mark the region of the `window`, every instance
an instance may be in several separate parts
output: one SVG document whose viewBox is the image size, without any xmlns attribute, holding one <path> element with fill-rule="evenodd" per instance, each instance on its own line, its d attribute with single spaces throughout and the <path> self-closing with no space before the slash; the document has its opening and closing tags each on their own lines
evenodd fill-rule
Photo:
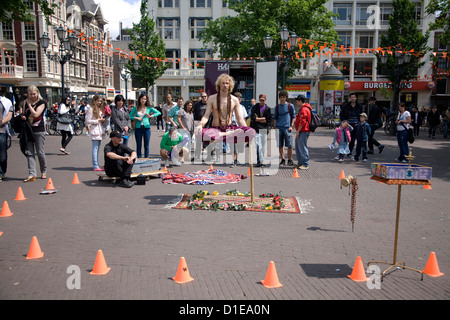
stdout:
<svg viewBox="0 0 450 320">
<path fill-rule="evenodd" d="M 334 14 L 338 14 L 338 17 L 333 18 L 336 25 L 351 25 L 352 4 L 350 3 L 348 4 L 334 4 L 333 11 Z"/>
<path fill-rule="evenodd" d="M 161 8 L 171 8 L 175 7 L 178 8 L 179 6 L 179 0 L 158 0 L 158 7 Z"/>
<path fill-rule="evenodd" d="M 15 63 L 14 58 L 15 60 L 14 51 L 12 50 L 0 50 L 0 65 L 14 65 Z"/>
<path fill-rule="evenodd" d="M 180 50 L 172 50 L 168 49 L 170 50 L 166 50 L 166 56 L 167 62 L 165 63 L 169 64 L 169 69 L 180 69 Z"/>
<path fill-rule="evenodd" d="M 160 33 L 160 37 L 164 39 L 165 40 L 172 40 L 179 39 L 179 19 L 174 18 L 170 18 L 164 19 L 165 18 L 162 18 L 158 19 L 158 28 Z"/>
<path fill-rule="evenodd" d="M 393 9 L 392 4 L 380 4 L 380 21 L 381 25 L 389 25 L 389 18 L 392 14 L 393 13 Z"/>
<path fill-rule="evenodd" d="M 374 34 L 371 32 L 356 32 L 356 46 L 360 48 L 373 48 L 373 42 Z"/>
<path fill-rule="evenodd" d="M 374 13 L 370 11 L 369 10 L 369 14 L 367 11 L 368 7 L 376 4 L 357 4 L 356 11 L 356 25 L 367 25 L 367 21 L 369 17 L 370 16 Z"/>
<path fill-rule="evenodd" d="M 373 66 L 371 60 L 356 60 L 354 64 L 354 75 L 357 76 L 365 76 L 372 75 Z"/>
<path fill-rule="evenodd" d="M 205 64 L 205 61 L 210 58 L 210 50 L 190 50 L 190 58 L 192 66 L 193 69 L 197 69 L 204 68 Z"/>
<path fill-rule="evenodd" d="M 26 71 L 29 72 L 37 72 L 37 56 L 36 51 L 32 50 L 28 50 L 25 52 L 26 62 Z"/>
<path fill-rule="evenodd" d="M 0 23 L 1 30 L 2 40 L 6 41 L 9 40 L 14 40 L 14 35 L 12 25 L 11 23 Z"/>
<path fill-rule="evenodd" d="M 436 94 L 447 94 L 447 79 L 438 79 L 436 82 Z"/>
<path fill-rule="evenodd" d="M 206 26 L 207 22 L 210 19 L 203 18 L 199 19 L 195 18 L 191 18 L 190 21 L 191 35 L 191 39 L 199 39 L 199 36 Z"/>
<path fill-rule="evenodd" d="M 193 8 L 203 8 L 207 7 L 210 8 L 211 6 L 211 0 L 191 0 L 190 3 L 190 7 Z"/>
<path fill-rule="evenodd" d="M 351 43 L 351 32 L 338 32 L 338 38 L 341 40 L 337 41 L 337 46 L 339 47 L 342 45 L 346 47 L 350 47 Z"/>
<path fill-rule="evenodd" d="M 35 27 L 34 22 L 24 22 L 24 40 L 36 40 L 35 35 Z"/>
<path fill-rule="evenodd" d="M 336 67 L 336 68 L 342 72 L 344 76 L 348 76 L 350 73 L 350 60 L 337 60 L 333 59 L 333 63 Z"/>
</svg>

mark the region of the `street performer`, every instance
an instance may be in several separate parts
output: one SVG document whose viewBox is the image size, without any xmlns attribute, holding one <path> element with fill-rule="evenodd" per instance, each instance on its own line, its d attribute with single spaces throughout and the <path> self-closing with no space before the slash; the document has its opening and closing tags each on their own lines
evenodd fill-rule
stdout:
<svg viewBox="0 0 450 320">
<path fill-rule="evenodd" d="M 231 95 L 235 83 L 233 78 L 227 74 L 221 74 L 216 81 L 216 87 L 217 93 L 210 96 L 207 101 L 207 105 L 205 113 L 202 118 L 199 125 L 195 129 L 195 133 L 197 137 L 201 137 L 204 142 L 215 141 L 217 142 L 240 143 L 248 142 L 255 137 L 255 129 L 246 126 L 246 123 L 242 116 L 239 101 L 237 97 Z M 212 123 L 210 128 L 204 128 L 210 118 L 211 111 L 213 115 Z M 232 117 L 234 111 L 238 125 L 232 125 Z"/>
</svg>

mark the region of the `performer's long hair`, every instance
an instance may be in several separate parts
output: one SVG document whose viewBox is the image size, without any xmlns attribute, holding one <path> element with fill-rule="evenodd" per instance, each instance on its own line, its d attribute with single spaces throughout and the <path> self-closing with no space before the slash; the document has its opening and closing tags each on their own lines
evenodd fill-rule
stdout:
<svg viewBox="0 0 450 320">
<path fill-rule="evenodd" d="M 219 125 L 222 126 L 227 126 L 229 122 L 229 118 L 231 117 L 231 93 L 234 89 L 235 81 L 233 77 L 229 75 L 224 73 L 219 76 L 216 81 L 217 101 L 217 107 L 219 115 Z M 230 84 L 228 91 L 227 98 L 227 116 L 226 123 L 222 123 L 220 116 L 221 115 L 220 94 L 220 88 L 221 82 L 224 80 L 229 80 Z"/>
</svg>

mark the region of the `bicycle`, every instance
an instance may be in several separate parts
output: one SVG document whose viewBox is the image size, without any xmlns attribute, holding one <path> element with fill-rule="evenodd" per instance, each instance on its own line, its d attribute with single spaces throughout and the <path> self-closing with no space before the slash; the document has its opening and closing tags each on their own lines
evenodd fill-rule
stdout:
<svg viewBox="0 0 450 320">
<path fill-rule="evenodd" d="M 396 120 L 396 116 L 394 115 L 390 115 L 386 121 L 384 126 L 384 130 L 386 134 L 391 135 L 395 135 L 396 133 L 396 126 L 395 122 Z"/>
<path fill-rule="evenodd" d="M 84 126 L 84 122 L 83 118 L 77 115 L 74 117 L 73 126 L 73 130 L 75 135 L 79 135 L 82 134 Z"/>
<path fill-rule="evenodd" d="M 58 129 L 57 131 L 57 115 L 55 114 L 51 114 L 53 115 L 49 115 L 46 120 L 45 127 L 46 132 L 50 135 L 59 135 L 60 133 Z"/>
</svg>

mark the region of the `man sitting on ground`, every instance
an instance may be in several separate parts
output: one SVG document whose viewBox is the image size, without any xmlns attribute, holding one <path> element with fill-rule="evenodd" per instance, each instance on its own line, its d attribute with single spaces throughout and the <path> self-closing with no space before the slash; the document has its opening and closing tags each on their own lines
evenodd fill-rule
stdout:
<svg viewBox="0 0 450 320">
<path fill-rule="evenodd" d="M 126 145 L 122 143 L 122 131 L 115 131 L 111 132 L 110 136 L 111 140 L 104 148 L 105 162 L 105 166 L 104 166 L 106 175 L 110 177 L 120 177 L 121 180 L 120 185 L 121 187 L 130 188 L 134 185 L 130 180 L 132 169 L 135 161 L 137 157 L 137 153 Z"/>
</svg>

